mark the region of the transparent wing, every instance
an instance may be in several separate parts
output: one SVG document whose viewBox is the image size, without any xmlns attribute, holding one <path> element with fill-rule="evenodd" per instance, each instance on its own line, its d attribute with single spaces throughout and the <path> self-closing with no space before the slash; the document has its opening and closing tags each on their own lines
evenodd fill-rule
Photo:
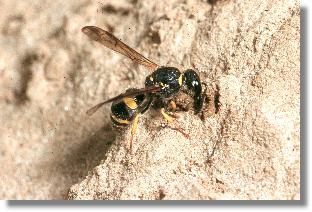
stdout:
<svg viewBox="0 0 312 212">
<path fill-rule="evenodd" d="M 90 116 L 94 114 L 99 108 L 108 103 L 116 101 L 115 102 L 121 101 L 123 98 L 128 97 L 133 97 L 141 94 L 154 93 L 159 91 L 163 88 L 159 87 L 147 87 L 149 88 L 138 89 L 126 92 L 117 96 L 100 103 L 89 109 L 86 113 L 86 114 Z"/>
<path fill-rule="evenodd" d="M 91 39 L 98 42 L 111 49 L 122 54 L 127 57 L 136 62 L 147 67 L 148 68 L 152 70 L 154 70 L 159 66 L 153 62 L 146 58 L 124 43 L 122 42 L 113 35 L 110 33 L 98 27 L 94 26 L 86 26 L 82 28 L 82 32 L 85 34 Z"/>
</svg>

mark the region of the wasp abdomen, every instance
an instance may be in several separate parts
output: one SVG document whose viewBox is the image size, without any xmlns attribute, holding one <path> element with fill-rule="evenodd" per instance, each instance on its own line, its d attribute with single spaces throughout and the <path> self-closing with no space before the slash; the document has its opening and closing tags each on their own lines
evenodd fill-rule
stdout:
<svg viewBox="0 0 312 212">
<path fill-rule="evenodd" d="M 114 123 L 114 124 L 119 125 L 125 126 L 130 124 L 135 114 L 135 109 L 137 108 L 133 108 L 133 109 L 127 105 L 125 101 L 120 101 L 122 102 L 115 103 L 112 104 L 111 109 L 112 115 L 111 113 L 111 118 Z M 134 106 L 134 104 L 130 105 L 133 106 Z"/>
<path fill-rule="evenodd" d="M 126 126 L 130 124 L 137 114 L 138 113 L 138 109 L 144 100 L 145 99 L 145 95 L 138 95 L 134 97 L 126 97 L 121 100 L 121 101 L 113 103 L 111 107 L 111 119 L 113 123 L 119 126 Z M 127 92 L 135 89 L 129 89 L 125 92 Z"/>
</svg>

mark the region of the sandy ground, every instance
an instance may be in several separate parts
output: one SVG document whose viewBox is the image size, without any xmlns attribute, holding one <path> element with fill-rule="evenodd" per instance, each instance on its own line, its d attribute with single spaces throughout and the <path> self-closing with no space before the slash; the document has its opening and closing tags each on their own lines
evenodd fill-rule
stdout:
<svg viewBox="0 0 312 212">
<path fill-rule="evenodd" d="M 213 1 L 187 0 L 171 0 L 164 4 L 153 1 L 70 1 L 0 1 L 0 141 L 0 199 L 7 199 L 275 199 L 300 199 L 300 144 L 299 140 L 300 124 L 299 114 L 300 104 L 300 23 L 299 2 L 287 0 Z M 196 69 L 207 86 L 208 101 L 201 116 L 194 115 L 193 111 L 181 111 L 177 122 L 190 136 L 189 140 L 179 132 L 163 127 L 165 122 L 156 110 L 151 110 L 140 118 L 138 132 L 135 138 L 132 155 L 128 150 L 129 131 L 121 132 L 113 130 L 109 117 L 110 107 L 104 107 L 92 117 L 86 116 L 85 111 L 98 102 L 121 93 L 130 87 L 143 87 L 145 78 L 150 72 L 144 68 L 132 63 L 124 57 L 89 40 L 80 30 L 84 25 L 95 25 L 113 32 L 116 36 L 158 64 L 174 66 L 184 70 L 188 68 Z"/>
</svg>

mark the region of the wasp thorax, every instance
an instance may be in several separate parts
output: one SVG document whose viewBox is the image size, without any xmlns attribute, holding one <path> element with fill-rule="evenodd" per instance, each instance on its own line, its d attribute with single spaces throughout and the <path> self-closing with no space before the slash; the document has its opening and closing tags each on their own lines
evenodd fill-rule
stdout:
<svg viewBox="0 0 312 212">
<path fill-rule="evenodd" d="M 182 84 L 182 75 L 180 71 L 176 68 L 172 67 L 160 67 L 150 75 L 146 77 L 145 86 L 147 87 L 158 86 L 162 87 L 162 90 L 156 94 L 158 97 L 167 98 L 171 97 L 177 93 L 179 91 Z"/>
</svg>

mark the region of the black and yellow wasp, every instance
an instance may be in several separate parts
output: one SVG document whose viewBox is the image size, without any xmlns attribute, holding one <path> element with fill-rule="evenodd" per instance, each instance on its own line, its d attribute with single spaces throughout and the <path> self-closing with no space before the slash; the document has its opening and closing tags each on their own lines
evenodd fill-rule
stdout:
<svg viewBox="0 0 312 212">
<path fill-rule="evenodd" d="M 84 26 L 81 31 L 91 39 L 98 42 L 111 49 L 122 54 L 135 62 L 145 66 L 153 71 L 150 75 L 146 77 L 145 84 L 145 88 L 140 89 L 132 88 L 117 96 L 106 101 L 99 103 L 87 111 L 87 115 L 91 115 L 97 111 L 103 105 L 112 102 L 111 111 L 111 119 L 113 123 L 119 126 L 128 126 L 132 124 L 130 143 L 130 150 L 132 147 L 132 141 L 137 128 L 139 116 L 148 110 L 155 100 L 166 102 L 173 98 L 181 91 L 190 95 L 194 100 L 194 108 L 195 114 L 199 113 L 203 106 L 204 96 L 202 90 L 202 85 L 198 75 L 194 70 L 189 69 L 182 73 L 177 68 L 171 67 L 160 66 L 156 64 L 137 52 L 108 32 L 95 26 Z M 172 122 L 173 118 L 165 112 L 164 107 L 160 107 L 160 111 L 163 116 L 168 122 Z M 171 101 L 173 108 L 177 106 Z"/>
</svg>

